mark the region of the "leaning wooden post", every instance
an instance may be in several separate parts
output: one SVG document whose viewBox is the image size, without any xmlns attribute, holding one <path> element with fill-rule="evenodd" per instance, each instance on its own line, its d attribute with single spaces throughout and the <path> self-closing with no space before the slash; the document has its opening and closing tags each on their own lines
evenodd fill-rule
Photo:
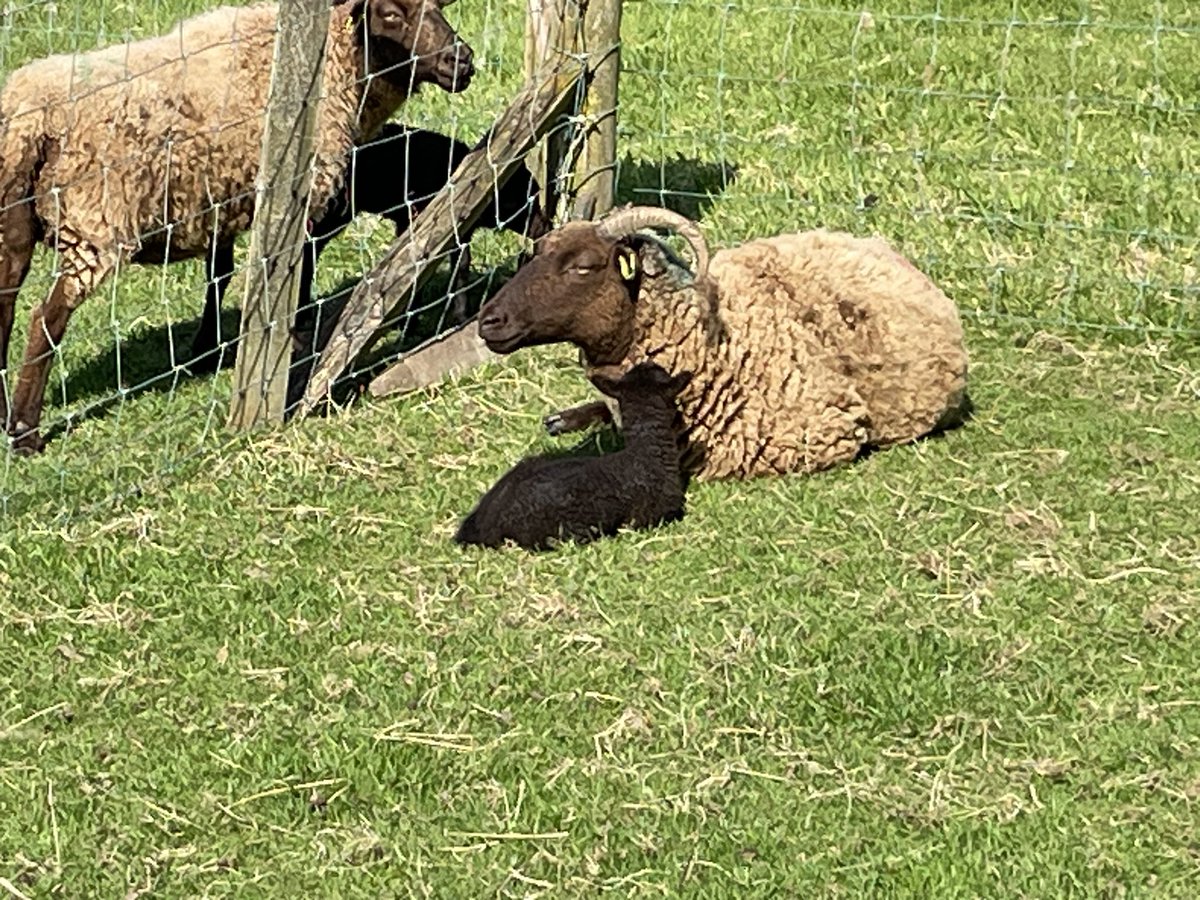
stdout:
<svg viewBox="0 0 1200 900">
<path fill-rule="evenodd" d="M 234 390 L 228 421 L 230 427 L 244 430 L 266 422 L 283 422 L 286 399 L 287 375 L 292 349 L 291 329 L 298 302 L 300 263 L 306 231 L 316 117 L 321 90 L 329 16 L 329 0 L 280 0 L 267 113 L 261 149 L 255 209 L 246 270 L 238 276 L 243 288 L 241 326 L 234 380 Z"/>
<path fill-rule="evenodd" d="M 578 53 L 578 38 L 582 13 L 581 0 L 527 0 L 524 69 L 526 81 L 532 80 L 538 72 L 561 65 L 570 56 Z M 559 200 L 564 188 L 559 179 L 564 175 L 563 166 L 570 144 L 569 130 L 555 123 L 542 145 L 529 152 L 526 164 L 541 187 L 540 202 L 547 215 L 553 217 L 557 216 Z"/>
<path fill-rule="evenodd" d="M 589 68 L 594 71 L 584 110 L 585 130 L 583 150 L 576 167 L 573 188 L 576 200 L 575 216 L 600 216 L 612 209 L 615 201 L 618 89 L 620 62 L 620 31 L 623 0 L 587 0 L 583 29 L 583 50 L 589 57 Z"/>
</svg>

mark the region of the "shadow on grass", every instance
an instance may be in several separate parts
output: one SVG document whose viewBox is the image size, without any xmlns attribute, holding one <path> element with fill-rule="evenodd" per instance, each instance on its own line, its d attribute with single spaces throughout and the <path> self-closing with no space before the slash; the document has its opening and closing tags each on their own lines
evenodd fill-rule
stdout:
<svg viewBox="0 0 1200 900">
<path fill-rule="evenodd" d="M 695 220 L 700 221 L 719 196 L 737 179 L 737 166 L 725 161 L 707 161 L 677 156 L 654 162 L 634 159 L 626 154 L 619 162 L 617 171 L 616 204 L 658 205 Z"/>
<path fill-rule="evenodd" d="M 214 372 L 233 367 L 236 346 L 231 344 L 216 351 L 216 356 L 194 366 L 187 351 L 200 323 L 200 316 L 188 321 L 159 326 L 138 332 L 71 371 L 64 401 L 60 395 L 47 396 L 46 408 L 76 407 L 63 419 L 49 424 L 43 434 L 49 440 L 77 423 L 102 416 L 125 401 L 148 394 L 173 392 L 181 383 L 208 377 Z M 353 396 L 392 359 L 440 333 L 448 324 L 445 320 L 450 273 L 439 268 L 417 294 L 414 302 L 391 320 L 390 331 L 369 354 L 370 361 L 351 372 L 335 386 L 334 400 L 341 403 Z M 318 351 L 323 349 L 340 314 L 361 278 L 352 278 L 310 304 L 297 315 L 296 342 L 289 371 L 288 406 L 293 406 L 303 393 Z M 468 314 L 475 314 L 495 279 L 511 277 L 512 264 L 495 270 L 473 273 L 465 289 Z M 222 311 L 221 334 L 234 341 L 239 329 L 240 311 L 227 308 Z M 119 360 L 123 391 L 113 391 L 113 380 Z M 172 342 L 176 351 L 172 365 Z M 199 307 L 203 292 L 198 292 Z"/>
<path fill-rule="evenodd" d="M 973 398 L 969 392 L 964 397 L 958 410 L 944 414 L 943 420 L 935 424 L 931 430 L 907 443 L 913 445 L 920 445 L 939 441 L 969 425 L 975 416 L 976 408 Z M 858 464 L 881 452 L 890 449 L 891 445 L 880 446 L 868 444 L 863 446 L 850 464 Z"/>
<path fill-rule="evenodd" d="M 363 353 L 358 365 L 347 373 L 334 385 L 332 400 L 339 405 L 363 390 L 368 383 L 402 355 L 458 326 L 448 318 L 449 273 L 438 272 L 422 289 L 413 303 L 407 305 L 401 313 L 384 322 L 384 335 L 374 347 Z M 287 405 L 289 413 L 300 400 L 321 352 L 328 343 L 335 325 L 353 290 L 354 282 L 321 299 L 319 316 L 297 328 L 298 344 L 294 353 L 289 378 Z M 511 260 L 498 267 L 481 272 L 473 272 L 463 291 L 466 302 L 465 314 L 469 317 L 475 316 L 485 299 L 515 273 L 515 261 Z"/>
</svg>

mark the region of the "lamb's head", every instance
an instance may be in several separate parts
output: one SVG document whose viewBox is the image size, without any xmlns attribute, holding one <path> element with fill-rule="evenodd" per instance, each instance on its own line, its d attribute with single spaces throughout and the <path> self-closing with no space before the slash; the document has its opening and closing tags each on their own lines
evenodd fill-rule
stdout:
<svg viewBox="0 0 1200 900">
<path fill-rule="evenodd" d="M 602 367 L 592 374 L 592 383 L 599 391 L 624 403 L 652 398 L 668 405 L 684 390 L 693 377 L 690 371 L 673 376 L 658 364 L 644 362 L 633 366 L 622 373 L 618 367 Z"/>
<path fill-rule="evenodd" d="M 677 231 L 691 246 L 696 258 L 695 277 L 705 277 L 709 251 L 696 223 L 672 211 L 654 207 L 629 207 L 614 211 L 598 221 L 571 221 L 536 241 L 534 255 L 481 309 L 478 334 L 492 351 L 507 354 L 524 347 L 569 341 L 582 350 L 590 366 L 615 365 L 625 358 L 636 337 L 635 305 L 643 276 L 640 247 L 652 239 L 637 232 L 645 228 L 661 228 Z"/>
<path fill-rule="evenodd" d="M 461 92 L 468 87 L 475 72 L 471 47 L 461 40 L 444 16 L 442 9 L 454 0 L 336 0 L 346 7 L 349 27 L 358 27 L 364 38 L 366 73 L 378 76 L 402 89 L 410 90 L 420 83 L 432 82 L 450 93 Z"/>
</svg>

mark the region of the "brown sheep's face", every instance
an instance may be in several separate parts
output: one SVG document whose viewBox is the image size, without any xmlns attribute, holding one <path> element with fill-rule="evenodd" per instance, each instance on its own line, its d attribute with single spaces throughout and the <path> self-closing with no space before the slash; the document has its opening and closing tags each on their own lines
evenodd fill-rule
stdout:
<svg viewBox="0 0 1200 900">
<path fill-rule="evenodd" d="M 638 276 L 638 256 L 628 243 L 600 236 L 592 222 L 569 223 L 536 241 L 534 256 L 480 309 L 479 336 L 493 352 L 507 354 L 524 347 L 568 341 L 581 349 L 590 365 L 615 365 L 623 360 L 633 343 L 635 332 L 634 298 Z"/>
<path fill-rule="evenodd" d="M 359 21 L 366 15 L 367 51 L 367 71 L 382 76 L 389 82 L 406 89 L 421 83 L 432 82 L 450 93 L 461 92 L 468 87 L 475 72 L 472 49 L 460 39 L 443 15 L 442 8 L 453 0 L 350 0 L 351 20 Z"/>
</svg>

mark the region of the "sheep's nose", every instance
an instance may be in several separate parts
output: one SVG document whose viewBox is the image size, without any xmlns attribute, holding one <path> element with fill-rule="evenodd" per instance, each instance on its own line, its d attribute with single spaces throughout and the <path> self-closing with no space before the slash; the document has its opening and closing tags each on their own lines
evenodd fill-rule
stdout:
<svg viewBox="0 0 1200 900">
<path fill-rule="evenodd" d="M 465 43 L 457 42 L 452 47 L 451 51 L 456 63 L 460 69 L 470 74 L 474 74 L 473 57 L 473 52 L 470 46 Z"/>
<path fill-rule="evenodd" d="M 506 324 L 506 317 L 501 313 L 485 309 L 481 311 L 479 322 L 479 328 L 481 332 L 501 328 Z"/>
</svg>

